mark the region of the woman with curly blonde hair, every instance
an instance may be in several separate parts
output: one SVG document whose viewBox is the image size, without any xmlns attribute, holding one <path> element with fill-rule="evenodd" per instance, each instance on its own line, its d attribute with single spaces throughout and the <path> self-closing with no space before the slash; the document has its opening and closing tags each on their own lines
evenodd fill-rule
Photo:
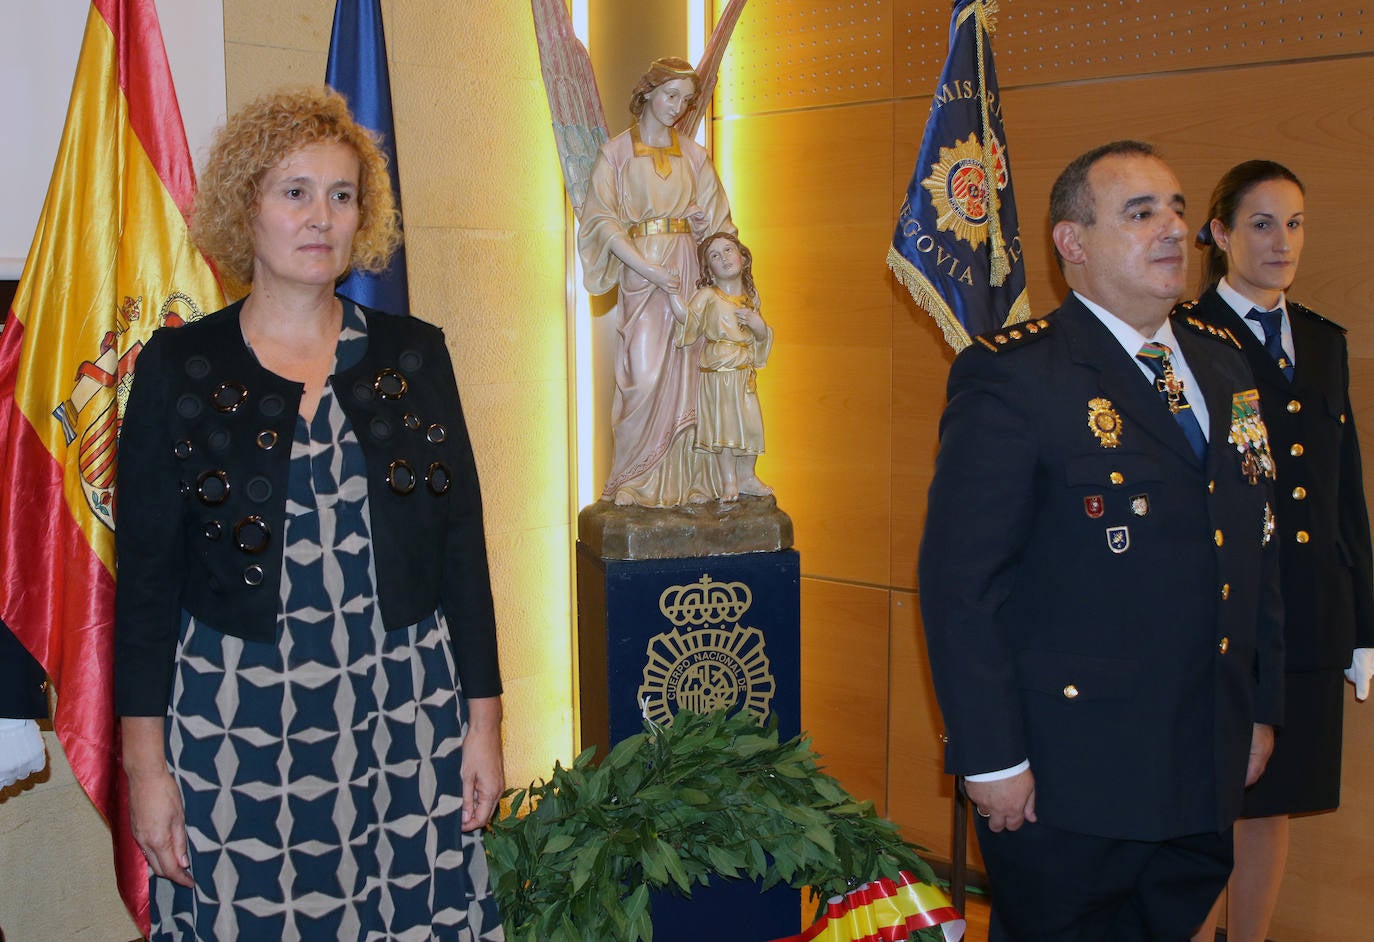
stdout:
<svg viewBox="0 0 1374 942">
<path fill-rule="evenodd" d="M 443 332 L 419 319 L 371 312 L 334 292 L 349 269 L 381 270 L 401 239 L 385 162 L 372 135 L 354 122 L 342 97 L 323 88 L 267 94 L 232 116 L 217 138 L 196 201 L 192 235 L 223 274 L 249 291 L 231 306 L 178 329 L 158 329 L 141 351 L 121 431 L 115 675 L 133 832 L 149 864 L 154 940 L 431 938 L 463 941 L 503 939 L 480 836 L 504 787 L 500 737 L 501 685 L 478 480 Z"/>
</svg>

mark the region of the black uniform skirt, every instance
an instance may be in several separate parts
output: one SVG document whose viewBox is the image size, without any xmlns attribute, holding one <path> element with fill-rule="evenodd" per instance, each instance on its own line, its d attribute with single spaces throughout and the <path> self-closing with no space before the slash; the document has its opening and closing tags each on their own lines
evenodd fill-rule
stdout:
<svg viewBox="0 0 1374 942">
<path fill-rule="evenodd" d="M 1343 670 L 1289 672 L 1285 676 L 1285 724 L 1277 733 L 1274 751 L 1262 776 L 1246 793 L 1241 816 L 1247 818 L 1310 813 L 1333 810 L 1339 805 L 1345 680 Z"/>
</svg>

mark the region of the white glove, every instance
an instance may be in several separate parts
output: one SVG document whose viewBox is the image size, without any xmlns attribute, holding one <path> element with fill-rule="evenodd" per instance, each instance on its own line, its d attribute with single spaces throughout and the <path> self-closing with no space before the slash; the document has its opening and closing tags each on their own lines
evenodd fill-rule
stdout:
<svg viewBox="0 0 1374 942">
<path fill-rule="evenodd" d="M 36 722 L 26 719 L 0 718 L 0 788 L 6 787 L 43 769 L 46 764 L 45 748 Z"/>
<path fill-rule="evenodd" d="M 1374 675 L 1374 648 L 1356 648 L 1353 652 L 1351 667 L 1344 672 L 1346 677 L 1355 687 L 1356 700 L 1363 701 L 1370 695 L 1371 679 Z"/>
</svg>

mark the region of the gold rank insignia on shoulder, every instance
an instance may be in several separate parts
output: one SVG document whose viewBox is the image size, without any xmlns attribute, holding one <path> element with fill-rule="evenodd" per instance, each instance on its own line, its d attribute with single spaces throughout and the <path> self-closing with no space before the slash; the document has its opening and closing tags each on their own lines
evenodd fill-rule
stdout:
<svg viewBox="0 0 1374 942">
<path fill-rule="evenodd" d="M 1094 398 L 1088 401 L 1088 426 L 1096 436 L 1102 448 L 1114 448 L 1119 445 L 1122 428 L 1122 421 L 1120 416 L 1115 410 L 1110 400 L 1103 398 Z"/>
<path fill-rule="evenodd" d="M 1052 322 L 1044 317 L 1009 325 L 996 332 L 979 335 L 975 338 L 978 343 L 989 350 L 997 352 L 1021 346 L 1045 334 L 1052 327 Z"/>
<path fill-rule="evenodd" d="M 1218 326 L 1204 321 L 1192 315 L 1187 315 L 1182 319 L 1185 324 L 1199 334 L 1212 337 L 1237 349 L 1242 349 L 1241 345 L 1229 328 Z M 1182 310 L 1191 309 L 1191 304 L 1182 306 Z"/>
<path fill-rule="evenodd" d="M 1276 520 L 1270 503 L 1266 501 L 1264 511 L 1262 526 L 1262 545 L 1267 546 L 1271 541 L 1276 529 Z"/>
<path fill-rule="evenodd" d="M 1251 485 L 1256 485 L 1261 476 L 1273 480 L 1275 476 L 1275 465 L 1268 441 L 1267 430 L 1260 411 L 1260 401 L 1257 389 L 1252 388 L 1233 394 L 1231 424 L 1227 440 L 1235 446 L 1241 457 L 1241 471 Z"/>
</svg>

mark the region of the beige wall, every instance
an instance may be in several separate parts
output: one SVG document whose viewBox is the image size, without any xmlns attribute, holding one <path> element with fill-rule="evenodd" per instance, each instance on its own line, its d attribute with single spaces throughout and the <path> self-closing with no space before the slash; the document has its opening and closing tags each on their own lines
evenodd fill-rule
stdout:
<svg viewBox="0 0 1374 942">
<path fill-rule="evenodd" d="M 384 0 L 407 235 L 407 254 L 414 311 L 446 329 L 482 479 L 505 683 L 507 769 L 509 781 L 523 783 L 547 774 L 555 759 L 572 759 L 570 461 L 563 196 L 527 0 Z M 57 939 L 121 942 L 136 935 L 114 892 L 106 830 L 82 794 L 49 736 L 53 767 L 47 779 L 0 799 L 0 922 L 10 942 L 46 942 Z M 334 0 L 224 0 L 229 110 L 276 85 L 323 81 Z"/>
<path fill-rule="evenodd" d="M 938 714 L 923 653 L 915 565 L 950 354 L 936 326 L 886 271 L 884 260 L 947 47 L 949 4 L 870 0 L 840 4 L 750 0 L 725 61 L 716 108 L 716 153 L 742 236 L 754 251 L 757 282 L 778 345 L 759 381 L 770 449 L 758 466 L 794 519 L 803 572 L 803 723 L 842 780 L 886 809 L 911 837 L 947 859 L 950 851 L 950 789 L 941 769 Z M 1239 160 L 1265 155 L 1287 163 L 1307 182 L 1308 242 L 1294 296 L 1350 328 L 1354 406 L 1369 455 L 1374 437 L 1374 273 L 1360 228 L 1374 213 L 1374 196 L 1360 168 L 1374 141 L 1374 9 L 1330 0 L 1288 4 L 1189 4 L 1174 0 L 1064 4 L 1040 0 L 1004 1 L 994 42 L 1034 311 L 1049 312 L 1061 294 L 1046 235 L 1048 190 L 1054 176 L 1076 154 L 1115 137 L 1141 137 L 1157 144 L 1178 173 L 1198 223 L 1217 176 Z M 1320 942 L 1365 937 L 1374 897 L 1374 704 L 1352 705 L 1347 717 L 1344 807 L 1337 813 L 1295 821 L 1289 872 L 1270 937 L 1281 942 Z"/>
</svg>

